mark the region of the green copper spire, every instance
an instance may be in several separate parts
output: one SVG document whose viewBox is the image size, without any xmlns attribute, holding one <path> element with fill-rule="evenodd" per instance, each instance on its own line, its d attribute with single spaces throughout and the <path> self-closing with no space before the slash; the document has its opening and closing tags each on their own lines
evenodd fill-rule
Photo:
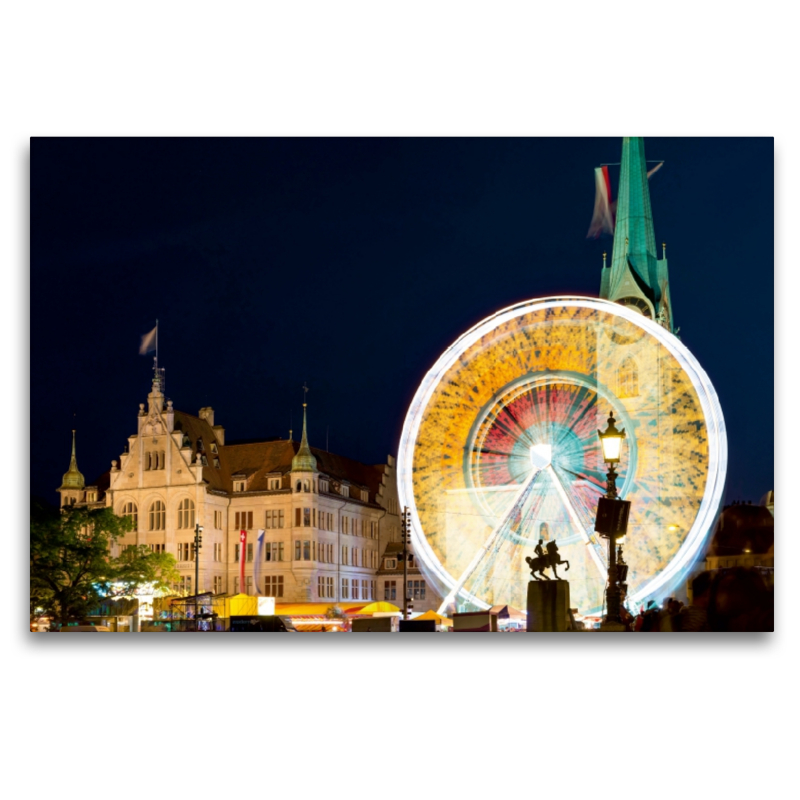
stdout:
<svg viewBox="0 0 800 800">
<path fill-rule="evenodd" d="M 304 410 L 303 415 L 303 429 L 300 447 L 297 453 L 293 458 L 292 463 L 292 471 L 298 471 L 317 472 L 317 463 L 316 459 L 311 452 L 307 439 L 306 418 L 306 409 L 307 405 L 304 401 L 303 406 Z"/>
<path fill-rule="evenodd" d="M 648 182 L 647 166 L 643 137 L 624 137 L 611 264 L 603 269 L 600 296 L 636 308 L 647 316 L 653 317 L 669 330 L 673 330 L 671 314 L 666 257 L 658 261 Z"/>
<path fill-rule="evenodd" d="M 76 457 L 75 430 L 72 431 L 73 438 L 72 445 L 72 453 L 68 472 L 63 475 L 62 484 L 60 489 L 83 489 L 85 485 L 85 479 L 78 469 Z"/>
</svg>

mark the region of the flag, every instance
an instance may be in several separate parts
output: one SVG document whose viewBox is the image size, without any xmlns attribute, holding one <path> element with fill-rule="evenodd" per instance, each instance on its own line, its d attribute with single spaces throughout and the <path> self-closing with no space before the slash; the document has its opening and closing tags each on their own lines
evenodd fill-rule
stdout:
<svg viewBox="0 0 800 800">
<path fill-rule="evenodd" d="M 609 175 L 607 166 L 595 168 L 596 193 L 594 211 L 587 238 L 598 238 L 601 233 L 614 234 L 614 205 L 611 201 L 611 192 Z"/>
<path fill-rule="evenodd" d="M 265 529 L 259 529 L 257 543 L 254 566 L 253 571 L 256 594 L 262 594 L 259 588 L 260 572 L 260 568 L 265 540 Z"/>
<path fill-rule="evenodd" d="M 247 537 L 247 530 L 240 530 L 240 593 L 245 594 L 245 556 Z"/>
<path fill-rule="evenodd" d="M 157 349 L 157 323 L 156 326 L 148 333 L 141 337 L 141 342 L 139 350 L 139 354 L 144 355 Z"/>
</svg>

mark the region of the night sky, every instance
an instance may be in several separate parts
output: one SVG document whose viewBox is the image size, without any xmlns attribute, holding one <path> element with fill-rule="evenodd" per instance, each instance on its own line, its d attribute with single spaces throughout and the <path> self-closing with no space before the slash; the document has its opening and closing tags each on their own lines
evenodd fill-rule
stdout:
<svg viewBox="0 0 800 800">
<path fill-rule="evenodd" d="M 159 320 L 159 360 L 166 369 L 166 393 L 179 409 L 195 413 L 211 404 L 228 440 L 300 436 L 302 384 L 309 383 L 309 442 L 367 463 L 378 463 L 395 454 L 406 410 L 423 376 L 444 349 L 469 327 L 502 307 L 530 298 L 558 294 L 598 295 L 603 251 L 611 252 L 612 239 L 587 240 L 594 198 L 593 167 L 620 159 L 620 138 L 385 139 L 32 139 L 31 155 L 31 492 L 57 503 L 56 489 L 69 463 L 71 428 L 77 428 L 78 466 L 91 483 L 120 455 L 150 387 L 152 358 L 138 355 L 139 338 Z M 675 325 L 718 391 L 728 431 L 729 461 L 726 501 L 758 498 L 774 486 L 773 447 L 773 140 L 769 138 L 647 138 L 646 158 L 666 161 L 650 183 L 656 238 L 667 245 Z M 614 196 L 619 169 L 611 168 Z"/>
</svg>

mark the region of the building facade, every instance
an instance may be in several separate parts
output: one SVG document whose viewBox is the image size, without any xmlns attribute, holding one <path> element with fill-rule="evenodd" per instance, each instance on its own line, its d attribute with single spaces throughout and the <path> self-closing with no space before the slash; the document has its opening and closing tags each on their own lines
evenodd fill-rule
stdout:
<svg viewBox="0 0 800 800">
<path fill-rule="evenodd" d="M 141 546 L 175 555 L 181 578 L 175 590 L 182 594 L 205 592 L 272 596 L 283 602 L 365 603 L 384 599 L 385 585 L 377 579 L 387 547 L 401 548 L 400 523 L 394 459 L 388 455 L 386 464 L 368 465 L 308 446 L 305 414 L 301 441 L 275 440 L 227 444 L 223 425 L 216 424 L 213 407 L 201 408 L 196 416 L 179 410 L 164 396 L 157 370 L 146 402 L 139 405 L 136 433 L 129 437 L 127 448 L 95 485 L 87 486 L 77 467 L 74 430 L 70 467 L 59 488 L 62 508 L 74 504 L 113 508 L 118 515 L 132 517 L 135 527 L 118 542 L 116 555 L 126 547 Z M 194 540 L 196 523 L 203 527 L 199 566 L 199 586 L 195 586 Z M 418 571 L 414 569 L 415 591 L 427 594 Z M 240 585 L 240 555 L 244 547 L 244 585 Z M 402 573 L 396 604 L 402 607 Z M 259 548 L 258 535 L 263 530 L 263 542 Z"/>
</svg>

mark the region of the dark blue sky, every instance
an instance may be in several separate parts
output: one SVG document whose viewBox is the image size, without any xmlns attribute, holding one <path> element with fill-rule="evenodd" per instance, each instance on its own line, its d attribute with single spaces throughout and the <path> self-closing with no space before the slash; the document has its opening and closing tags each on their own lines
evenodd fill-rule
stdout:
<svg viewBox="0 0 800 800">
<path fill-rule="evenodd" d="M 152 359 L 138 355 L 139 337 L 160 320 L 160 361 L 167 371 L 167 393 L 177 407 L 192 413 L 211 404 L 229 439 L 288 436 L 291 416 L 299 434 L 303 381 L 309 382 L 310 443 L 336 452 L 374 464 L 395 453 L 407 407 L 422 377 L 446 346 L 483 317 L 522 299 L 562 293 L 598 295 L 603 250 L 611 247 L 611 239 L 586 240 L 594 198 L 593 167 L 620 159 L 620 138 L 494 139 L 33 139 L 31 146 L 31 492 L 51 499 L 68 465 L 73 412 L 78 433 L 78 464 L 91 482 L 121 453 L 149 389 Z M 666 241 L 675 324 L 717 389 L 730 436 L 727 499 L 757 499 L 773 485 L 773 140 L 769 138 L 647 138 L 646 157 L 667 162 L 650 183 L 657 242 Z"/>
</svg>

